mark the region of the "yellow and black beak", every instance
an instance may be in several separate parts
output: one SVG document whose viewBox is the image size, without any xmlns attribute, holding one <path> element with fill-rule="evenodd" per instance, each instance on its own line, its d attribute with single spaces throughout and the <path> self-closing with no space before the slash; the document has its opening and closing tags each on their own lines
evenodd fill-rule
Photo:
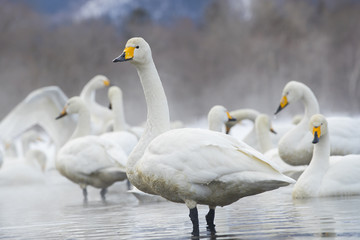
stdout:
<svg viewBox="0 0 360 240">
<path fill-rule="evenodd" d="M 314 144 L 318 143 L 321 135 L 321 131 L 320 126 L 316 127 L 313 127 L 313 134 L 314 138 L 312 142 Z"/>
<path fill-rule="evenodd" d="M 286 96 L 284 95 L 282 98 L 279 106 L 275 113 L 274 113 L 275 115 L 288 105 L 288 101 Z"/>
<path fill-rule="evenodd" d="M 228 117 L 228 121 L 236 121 L 236 118 L 233 118 L 230 114 L 229 112 L 226 112 Z"/>
<path fill-rule="evenodd" d="M 60 115 L 55 118 L 55 120 L 57 120 L 61 118 L 66 116 L 67 115 L 66 108 L 64 108 L 60 114 Z"/>
<path fill-rule="evenodd" d="M 121 55 L 113 60 L 113 62 L 122 62 L 132 60 L 134 56 L 135 47 L 126 47 Z"/>
<path fill-rule="evenodd" d="M 273 134 L 277 134 L 277 133 L 271 126 L 270 130 Z"/>
</svg>

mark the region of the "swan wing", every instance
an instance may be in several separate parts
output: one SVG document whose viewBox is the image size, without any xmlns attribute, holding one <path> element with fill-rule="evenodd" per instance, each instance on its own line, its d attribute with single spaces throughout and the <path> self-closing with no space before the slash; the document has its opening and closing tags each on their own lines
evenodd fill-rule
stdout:
<svg viewBox="0 0 360 240">
<path fill-rule="evenodd" d="M 36 125 L 38 125 L 46 131 L 58 147 L 64 144 L 72 134 L 76 124 L 76 120 L 72 115 L 61 121 L 55 121 L 54 119 L 62 109 L 68 98 L 58 86 L 50 86 L 48 87 L 41 88 L 32 92 L 22 101 L 1 121 L 0 126 L 1 138 L 4 140 L 12 140 L 28 129 Z"/>
<path fill-rule="evenodd" d="M 263 155 L 247 145 L 227 135 L 217 132 L 199 129 L 177 129 L 165 133 L 156 138 L 151 142 L 146 151 L 139 166 L 143 171 L 147 171 L 151 175 L 161 176 L 170 179 L 178 177 L 186 179 L 186 182 L 196 184 L 208 184 L 214 181 L 219 181 L 230 182 L 239 180 L 244 181 L 255 182 L 260 179 L 272 178 L 292 182 L 290 179 L 282 175 Z"/>
<path fill-rule="evenodd" d="M 108 150 L 113 148 L 108 142 L 101 139 L 96 136 L 86 136 L 69 141 L 58 153 L 56 162 L 57 168 L 63 171 L 68 172 L 75 172 L 90 175 L 103 169 L 113 167 L 117 167 L 117 163 L 114 159 L 114 154 L 110 154 Z"/>
</svg>

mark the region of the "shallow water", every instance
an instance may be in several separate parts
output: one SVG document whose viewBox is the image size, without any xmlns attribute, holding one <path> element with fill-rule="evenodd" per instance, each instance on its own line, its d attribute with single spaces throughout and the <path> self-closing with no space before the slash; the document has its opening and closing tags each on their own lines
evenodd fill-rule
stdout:
<svg viewBox="0 0 360 240">
<path fill-rule="evenodd" d="M 192 228 L 191 222 L 188 216 L 188 210 L 185 205 L 164 201 L 156 201 L 144 203 L 140 202 L 131 194 L 127 192 L 125 183 L 117 183 L 110 188 L 105 203 L 101 199 L 99 190 L 89 187 L 89 198 L 87 203 L 83 202 L 82 193 L 79 187 L 61 176 L 55 171 L 48 171 L 43 182 L 12 185 L 0 183 L 0 239 L 190 239 Z M 215 236 L 211 236 L 206 230 L 205 216 L 208 210 L 206 206 L 199 206 L 200 238 L 223 239 L 317 239 L 325 237 L 329 239 L 360 239 L 360 197 L 336 198 L 326 198 L 303 201 L 295 201 L 291 199 L 291 193 L 292 185 L 269 192 L 241 199 L 233 204 L 216 210 L 215 222 L 217 232 Z"/>
</svg>

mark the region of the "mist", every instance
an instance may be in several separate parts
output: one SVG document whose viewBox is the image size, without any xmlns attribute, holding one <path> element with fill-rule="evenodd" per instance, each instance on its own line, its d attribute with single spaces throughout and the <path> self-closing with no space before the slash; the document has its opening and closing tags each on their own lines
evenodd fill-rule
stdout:
<svg viewBox="0 0 360 240">
<path fill-rule="evenodd" d="M 135 67 L 129 63 L 115 64 L 111 61 L 120 54 L 129 38 L 137 36 L 143 37 L 151 46 L 153 57 L 163 83 L 168 99 L 170 109 L 171 119 L 188 122 L 205 116 L 211 107 L 216 104 L 221 104 L 230 110 L 242 108 L 253 108 L 264 113 L 273 114 L 279 104 L 283 87 L 288 81 L 295 80 L 305 83 L 313 90 L 319 101 L 321 111 L 327 115 L 359 115 L 360 109 L 360 1 L 336 1 L 258 0 L 248 1 L 246 13 L 233 6 L 237 1 L 225 0 L 209 2 L 199 21 L 188 18 L 179 18 L 170 24 L 162 24 L 153 20 L 145 9 L 139 8 L 135 10 L 125 19 L 119 19 L 121 26 L 105 18 L 92 19 L 81 21 L 66 21 L 56 24 L 46 15 L 40 13 L 23 4 L 15 4 L 10 1 L 2 2 L 0 10 L 0 120 L 32 91 L 38 88 L 53 85 L 59 86 L 68 97 L 79 95 L 82 88 L 94 75 L 103 74 L 123 90 L 126 118 L 129 123 L 136 124 L 143 122 L 146 118 L 146 106 L 141 86 Z M 98 101 L 107 106 L 106 90 L 101 90 L 97 94 Z M 302 105 L 289 108 L 284 115 L 303 112 Z"/>
</svg>

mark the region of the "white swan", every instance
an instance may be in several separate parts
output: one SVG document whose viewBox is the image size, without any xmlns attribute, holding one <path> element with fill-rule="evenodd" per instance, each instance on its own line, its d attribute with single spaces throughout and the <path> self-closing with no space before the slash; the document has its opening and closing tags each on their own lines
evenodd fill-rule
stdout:
<svg viewBox="0 0 360 240">
<path fill-rule="evenodd" d="M 328 123 L 326 119 L 323 115 L 317 114 L 310 118 L 310 132 L 313 136 L 314 150 L 310 164 L 298 180 L 293 189 L 292 194 L 293 198 L 303 198 L 316 197 L 335 196 L 356 195 L 360 195 L 360 155 L 332 156 L 330 158 L 330 128 L 328 128 Z"/>
<path fill-rule="evenodd" d="M 224 106 L 220 105 L 214 105 L 210 110 L 208 114 L 208 120 L 209 130 L 211 130 L 219 132 L 224 132 L 224 128 L 227 122 L 235 122 L 238 120 L 232 116 L 227 110 Z"/>
<path fill-rule="evenodd" d="M 107 188 L 117 181 L 122 181 L 126 179 L 125 166 L 122 165 L 125 160 L 118 160 L 127 158 L 125 152 L 120 149 L 118 145 L 99 136 L 92 136 L 88 134 L 91 132 L 90 113 L 82 99 L 79 97 L 73 97 L 68 100 L 63 110 L 57 119 L 70 114 L 78 113 L 78 121 L 77 126 L 71 138 L 58 152 L 55 161 L 57 170 L 64 176 L 80 186 L 83 190 L 84 199 L 87 200 L 87 191 L 86 187 L 89 185 L 98 188 L 102 189 L 100 193 L 104 200 Z"/>
<path fill-rule="evenodd" d="M 320 108 L 317 100 L 314 94 L 309 87 L 302 83 L 294 81 L 290 81 L 284 88 L 280 105 L 275 114 L 284 108 L 289 104 L 298 101 L 302 101 L 305 108 L 305 112 L 301 121 L 281 138 L 278 145 L 280 157 L 286 162 L 292 165 L 302 165 L 309 164 L 313 151 L 313 146 L 311 143 L 312 136 L 308 129 L 308 123 L 312 115 L 320 113 Z M 331 130 L 330 144 L 331 146 L 331 155 L 337 155 L 356 154 L 360 153 L 360 149 L 359 145 L 360 139 L 360 129 L 352 127 L 359 125 L 360 121 L 352 118 L 344 117 L 334 117 L 328 118 L 329 126 Z"/>
<path fill-rule="evenodd" d="M 96 135 L 103 133 L 110 127 L 112 119 L 112 113 L 108 108 L 101 105 L 97 103 L 95 98 L 96 90 L 110 86 L 110 80 L 106 76 L 102 75 L 97 75 L 90 79 L 89 81 L 83 88 L 80 94 L 80 96 L 84 101 L 87 105 L 91 114 L 92 128 L 92 133 Z"/>
<path fill-rule="evenodd" d="M 111 86 L 108 91 L 108 96 L 112 110 L 113 114 L 112 118 L 113 120 L 113 127 L 114 131 L 127 131 L 133 134 L 139 139 L 143 133 L 144 129 L 143 127 L 133 127 L 129 125 L 126 121 L 125 117 L 123 101 L 123 96 L 121 88 L 120 88 L 116 86 Z"/>
<path fill-rule="evenodd" d="M 111 86 L 108 91 L 108 97 L 112 108 L 114 123 L 113 131 L 104 133 L 100 135 L 100 137 L 109 141 L 117 145 L 118 145 L 119 149 L 123 150 L 126 156 L 128 156 L 136 145 L 138 141 L 138 137 L 131 131 L 127 131 L 131 128 L 126 124 L 123 108 L 122 93 L 120 88 L 116 86 Z M 117 160 L 120 161 L 124 168 L 126 167 L 127 158 L 122 158 Z"/>
<path fill-rule="evenodd" d="M 50 137 L 58 149 L 66 142 L 72 133 L 76 124 L 75 118 L 70 117 L 63 121 L 53 121 L 54 117 L 61 111 L 68 98 L 58 86 L 50 86 L 48 87 L 40 88 L 32 92 L 22 101 L 8 114 L 3 119 L 0 124 L 0 130 L 1 134 L 0 138 L 3 143 L 13 143 L 14 139 L 18 137 L 27 130 L 36 126 L 42 128 Z"/>
<path fill-rule="evenodd" d="M 270 137 L 270 131 L 275 132 L 272 128 L 270 120 L 268 115 L 264 114 L 259 114 L 255 121 L 256 136 L 260 147 L 260 151 L 269 159 L 276 164 L 279 170 L 284 174 L 292 178 L 297 179 L 300 175 L 305 169 L 307 165 L 299 166 L 293 166 L 288 164 L 281 159 L 278 152 L 278 148 L 275 148 L 272 143 Z"/>
<path fill-rule="evenodd" d="M 294 182 L 294 180 L 283 175 L 279 172 L 259 153 L 245 144 L 225 134 L 203 129 L 191 129 L 187 128 L 170 130 L 169 110 L 165 93 L 151 54 L 151 48 L 143 38 L 131 38 L 127 43 L 124 52 L 117 58 L 112 61 L 116 62 L 129 61 L 135 65 L 143 87 L 148 111 L 146 128 L 144 133 L 128 160 L 127 169 L 128 178 L 133 185 L 144 192 L 160 195 L 173 202 L 185 203 L 190 210 L 190 215 L 193 225 L 193 235 L 199 235 L 199 225 L 196 204 L 204 204 L 209 206 L 210 210 L 206 217 L 208 227 L 211 232 L 215 231 L 214 219 L 215 207 L 228 205 L 243 197 L 274 189 Z"/>
<path fill-rule="evenodd" d="M 255 122 L 256 118 L 261 114 L 258 110 L 243 108 L 245 109 L 241 109 L 235 110 L 230 112 L 230 115 L 236 119 L 236 121 L 230 121 L 226 123 L 226 133 L 230 134 L 230 130 L 235 126 L 234 124 L 238 123 L 241 121 L 245 120 L 249 120 L 253 123 L 253 127 L 251 129 L 242 139 L 242 141 L 259 151 L 261 151 L 260 143 L 259 142 L 257 137 L 256 136 L 256 131 Z M 277 145 L 280 138 L 282 136 L 288 131 L 291 126 L 286 125 L 285 127 L 282 123 L 282 125 L 276 127 L 277 134 L 272 134 L 270 137 L 272 144 Z"/>
</svg>

